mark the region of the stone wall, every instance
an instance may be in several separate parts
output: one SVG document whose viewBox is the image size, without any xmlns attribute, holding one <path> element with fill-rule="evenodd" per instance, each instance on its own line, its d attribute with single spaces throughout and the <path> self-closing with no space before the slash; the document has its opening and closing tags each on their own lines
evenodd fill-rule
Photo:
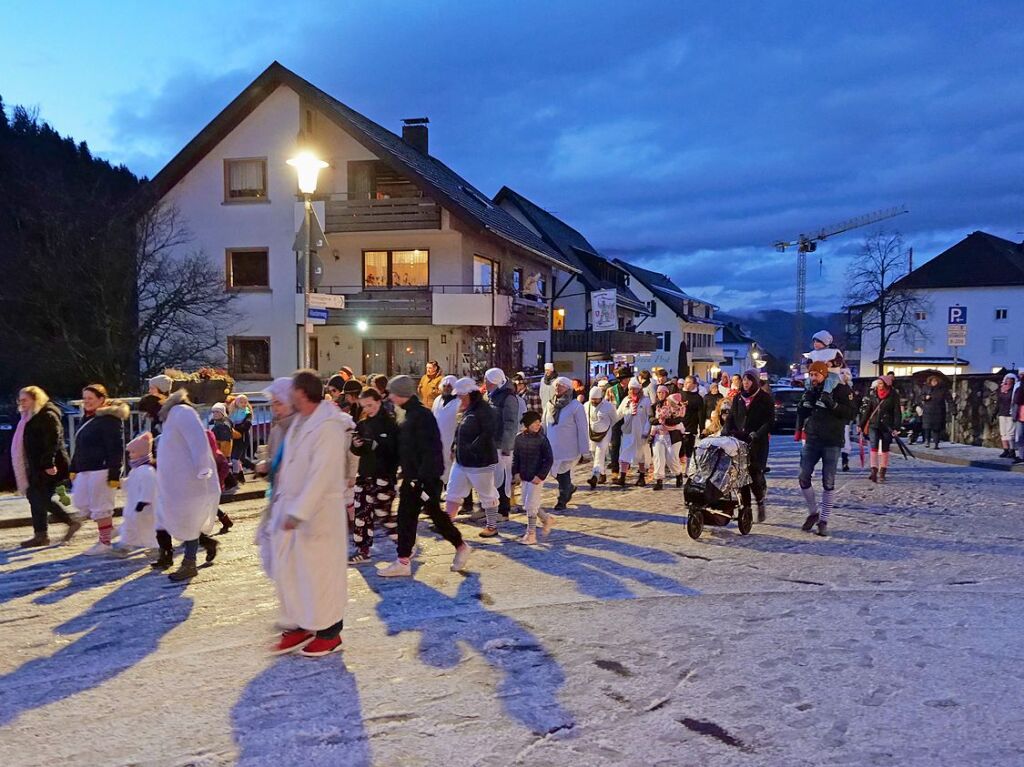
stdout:
<svg viewBox="0 0 1024 767">
<path fill-rule="evenodd" d="M 947 419 L 945 439 L 950 439 L 953 433 L 953 424 L 956 419 L 956 442 L 987 447 L 1001 448 L 997 418 L 997 394 L 1004 373 L 993 374 L 972 374 L 957 377 L 955 391 L 950 378 L 947 396 Z M 916 405 L 921 404 L 927 389 L 926 381 L 909 377 L 895 378 L 895 384 L 904 405 L 908 399 Z M 855 389 L 861 393 L 867 391 L 874 378 L 861 378 L 855 380 Z"/>
</svg>

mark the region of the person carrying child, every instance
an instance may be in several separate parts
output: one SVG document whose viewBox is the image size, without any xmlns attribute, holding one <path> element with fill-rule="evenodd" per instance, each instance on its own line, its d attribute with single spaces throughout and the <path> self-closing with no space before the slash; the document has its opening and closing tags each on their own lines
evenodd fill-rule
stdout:
<svg viewBox="0 0 1024 767">
<path fill-rule="evenodd" d="M 523 429 L 516 437 L 513 448 L 512 475 L 521 480 L 522 504 L 527 514 L 527 530 L 520 542 L 527 545 L 536 545 L 536 523 L 538 516 L 542 524 L 542 534 L 547 537 L 554 522 L 554 516 L 540 508 L 540 496 L 543 480 L 551 471 L 553 464 L 553 455 L 551 446 L 547 438 L 541 431 L 541 416 L 534 411 L 527 411 L 521 418 Z"/>
</svg>

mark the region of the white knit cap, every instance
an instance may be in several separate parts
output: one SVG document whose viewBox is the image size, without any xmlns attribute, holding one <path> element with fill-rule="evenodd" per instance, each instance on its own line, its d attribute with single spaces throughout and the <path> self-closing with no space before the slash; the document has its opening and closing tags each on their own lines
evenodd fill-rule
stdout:
<svg viewBox="0 0 1024 767">
<path fill-rule="evenodd" d="M 627 389 L 642 389 L 643 387 L 639 380 L 636 378 L 631 378 L 628 383 Z"/>
<path fill-rule="evenodd" d="M 822 343 L 826 346 L 832 345 L 833 339 L 833 335 L 826 330 L 821 330 L 816 333 L 812 336 L 812 340 L 816 340 Z"/>
<path fill-rule="evenodd" d="M 456 376 L 448 374 L 444 376 L 441 381 L 441 386 L 454 386 L 458 380 Z"/>
<path fill-rule="evenodd" d="M 453 393 L 457 395 L 466 395 L 479 390 L 477 383 L 471 378 L 465 377 L 457 380 L 453 387 Z"/>
<path fill-rule="evenodd" d="M 148 386 L 155 388 L 160 392 L 164 394 L 169 394 L 173 384 L 173 380 L 169 376 L 161 374 L 149 379 Z"/>
<path fill-rule="evenodd" d="M 278 377 L 261 393 L 268 398 L 271 398 L 286 404 L 290 403 L 290 394 L 292 387 L 292 377 Z"/>
<path fill-rule="evenodd" d="M 564 387 L 571 390 L 573 387 L 572 382 L 569 378 L 564 376 L 560 376 L 554 380 L 554 385 Z"/>
<path fill-rule="evenodd" d="M 599 387 L 596 386 L 590 389 L 589 396 L 590 399 L 599 399 L 603 398 L 604 394 L 603 390 Z"/>
<path fill-rule="evenodd" d="M 484 377 L 485 381 L 494 385 L 499 386 L 503 385 L 507 380 L 505 373 L 499 368 L 490 368 L 485 372 Z"/>
<path fill-rule="evenodd" d="M 554 371 L 555 369 L 554 363 L 550 362 L 548 362 L 544 364 L 544 369 L 547 371 Z"/>
<path fill-rule="evenodd" d="M 211 408 L 211 414 L 220 414 L 226 416 L 227 412 L 226 405 L 223 403 L 215 403 Z"/>
</svg>

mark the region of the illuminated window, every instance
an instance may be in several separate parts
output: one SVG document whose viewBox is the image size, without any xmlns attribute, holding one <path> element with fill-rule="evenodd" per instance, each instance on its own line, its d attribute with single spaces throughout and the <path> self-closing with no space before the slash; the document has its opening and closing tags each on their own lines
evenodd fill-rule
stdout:
<svg viewBox="0 0 1024 767">
<path fill-rule="evenodd" d="M 389 376 L 405 374 L 418 378 L 425 371 L 428 352 L 428 342 L 424 339 L 366 339 L 363 343 L 363 374 L 384 374 Z"/>
<path fill-rule="evenodd" d="M 225 200 L 238 202 L 266 200 L 267 194 L 267 163 L 265 158 L 247 158 L 224 160 L 225 192 Z"/>
<path fill-rule="evenodd" d="M 364 251 L 364 287 L 425 287 L 429 285 L 429 250 L 415 250 L 387 251 Z"/>
</svg>

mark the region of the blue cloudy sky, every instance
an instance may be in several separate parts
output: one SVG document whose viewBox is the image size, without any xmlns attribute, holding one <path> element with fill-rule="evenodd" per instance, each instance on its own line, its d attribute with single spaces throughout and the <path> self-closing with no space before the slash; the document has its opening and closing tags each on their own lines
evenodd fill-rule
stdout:
<svg viewBox="0 0 1024 767">
<path fill-rule="evenodd" d="M 0 93 L 6 102 L 38 107 L 41 117 L 140 174 L 150 176 L 274 58 L 385 126 L 397 128 L 402 117 L 430 115 L 432 152 L 490 195 L 506 183 L 572 223 L 603 251 L 668 273 L 686 289 L 729 309 L 792 308 L 795 257 L 773 252 L 772 241 L 901 202 L 912 212 L 894 221 L 921 262 L 976 228 L 1019 240 L 1024 229 L 1024 2 L 625 2 L 353 0 L 303 3 L 179 2 L 34 3 L 0 1 Z M 864 236 L 854 233 L 824 245 L 810 267 L 809 308 L 828 311 L 842 305 L 844 270 Z"/>
</svg>

